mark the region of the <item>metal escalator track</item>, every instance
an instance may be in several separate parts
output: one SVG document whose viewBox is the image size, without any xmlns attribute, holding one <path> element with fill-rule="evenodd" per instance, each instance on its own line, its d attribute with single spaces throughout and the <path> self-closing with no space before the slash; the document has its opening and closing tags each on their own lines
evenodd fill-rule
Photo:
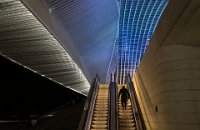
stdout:
<svg viewBox="0 0 200 130">
<path fill-rule="evenodd" d="M 109 123 L 108 119 L 109 121 L 109 114 L 108 116 L 109 112 L 109 85 L 105 84 L 107 85 L 100 85 L 97 93 L 97 96 L 94 108 L 94 112 L 93 114 L 92 121 L 90 129 L 93 130 L 108 130 L 109 128 L 108 123 Z"/>
<path fill-rule="evenodd" d="M 136 130 L 134 117 L 133 114 L 131 103 L 129 98 L 128 100 L 126 110 L 123 110 L 122 106 L 121 105 L 121 100 L 119 97 L 118 104 L 118 130 Z"/>
</svg>

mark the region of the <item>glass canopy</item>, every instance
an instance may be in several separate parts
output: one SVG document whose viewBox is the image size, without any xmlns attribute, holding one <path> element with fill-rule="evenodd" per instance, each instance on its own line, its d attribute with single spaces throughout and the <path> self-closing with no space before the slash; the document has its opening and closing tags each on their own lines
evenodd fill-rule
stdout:
<svg viewBox="0 0 200 130">
<path fill-rule="evenodd" d="M 119 84 L 123 84 L 125 81 L 125 77 L 129 72 L 132 77 L 148 45 L 150 39 L 153 34 L 154 31 L 162 13 L 166 6 L 168 2 L 168 0 L 120 0 L 119 3 L 120 11 L 120 15 L 118 33 L 118 38 L 117 38 L 115 46 L 113 50 L 113 57 L 111 63 L 111 68 L 109 73 L 116 73 L 117 75 L 117 80 Z"/>
</svg>

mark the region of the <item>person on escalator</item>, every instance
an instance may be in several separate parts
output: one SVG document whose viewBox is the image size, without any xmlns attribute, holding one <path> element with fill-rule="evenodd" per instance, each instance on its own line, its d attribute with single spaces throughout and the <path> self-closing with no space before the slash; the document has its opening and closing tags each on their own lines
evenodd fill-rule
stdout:
<svg viewBox="0 0 200 130">
<path fill-rule="evenodd" d="M 127 89 L 126 90 L 125 86 L 124 86 L 120 89 L 118 98 L 119 98 L 121 94 L 121 104 L 124 112 L 125 109 L 126 111 L 127 102 L 128 96 L 129 98 L 129 93 Z"/>
</svg>

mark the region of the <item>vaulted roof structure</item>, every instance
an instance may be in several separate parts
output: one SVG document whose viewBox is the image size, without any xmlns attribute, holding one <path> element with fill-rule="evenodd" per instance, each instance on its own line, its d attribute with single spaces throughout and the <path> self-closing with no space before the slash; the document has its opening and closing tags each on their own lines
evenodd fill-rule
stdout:
<svg viewBox="0 0 200 130">
<path fill-rule="evenodd" d="M 102 83 L 109 82 L 111 72 L 112 73 L 117 73 L 118 81 L 120 83 L 124 83 L 124 78 L 127 73 L 133 74 L 143 55 L 150 39 L 155 29 L 161 15 L 164 9 L 167 4 L 167 0 L 93 0 L 88 1 L 74 0 L 20 0 L 4 0 L 0 2 L 0 16 L 1 20 L 0 25 L 0 51 L 2 55 L 27 68 L 47 78 L 83 94 L 87 94 L 90 87 L 89 83 L 91 82 L 93 77 L 98 73 Z"/>
</svg>

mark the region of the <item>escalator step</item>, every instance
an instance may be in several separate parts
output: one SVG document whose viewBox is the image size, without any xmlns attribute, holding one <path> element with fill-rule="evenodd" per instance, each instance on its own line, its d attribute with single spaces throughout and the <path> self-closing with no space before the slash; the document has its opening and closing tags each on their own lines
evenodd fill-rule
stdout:
<svg viewBox="0 0 200 130">
<path fill-rule="evenodd" d="M 108 128 L 108 125 L 92 125 L 91 128 L 100 129 L 104 129 Z"/>
<path fill-rule="evenodd" d="M 96 99 L 97 102 L 101 102 L 102 100 L 102 102 L 107 101 L 108 103 L 108 99 Z"/>
<path fill-rule="evenodd" d="M 120 122 L 119 127 L 134 127 L 135 126 L 134 123 L 121 123 Z"/>
<path fill-rule="evenodd" d="M 99 107 L 107 107 L 109 105 L 103 104 L 97 104 L 94 106 Z"/>
<path fill-rule="evenodd" d="M 94 117 L 107 117 L 109 115 L 107 114 L 94 114 Z"/>
<path fill-rule="evenodd" d="M 126 108 L 127 110 L 131 110 L 132 109 L 131 106 L 127 106 Z M 117 108 L 122 109 L 121 105 Z"/>
<path fill-rule="evenodd" d="M 126 127 L 128 128 L 124 127 L 126 128 L 119 128 L 119 130 L 136 130 L 136 128 L 132 127 Z"/>
<path fill-rule="evenodd" d="M 98 105 L 104 105 L 108 106 L 108 103 L 104 102 L 100 102 L 102 103 L 99 102 L 95 104 Z"/>
<path fill-rule="evenodd" d="M 119 123 L 134 123 L 134 120 L 132 119 L 130 120 L 120 120 Z"/>
<path fill-rule="evenodd" d="M 94 111 L 94 114 L 108 114 L 108 111 Z"/>
<path fill-rule="evenodd" d="M 94 108 L 106 108 L 108 106 L 97 106 Z"/>
<path fill-rule="evenodd" d="M 102 102 L 108 102 L 108 100 L 103 100 L 105 99 L 101 100 L 103 99 L 97 99 L 96 101 L 97 103 Z"/>
<path fill-rule="evenodd" d="M 92 124 L 97 125 L 107 125 L 108 122 L 106 121 L 92 121 Z"/>
<path fill-rule="evenodd" d="M 108 108 L 95 108 L 95 111 L 108 111 Z"/>
<path fill-rule="evenodd" d="M 92 129 L 89 130 L 109 130 L 107 129 L 97 129 L 92 128 Z"/>
<path fill-rule="evenodd" d="M 118 114 L 121 116 L 133 116 L 133 113 L 128 112 L 124 113 L 126 112 L 122 113 L 122 112 Z"/>
<path fill-rule="evenodd" d="M 108 101 L 108 98 L 97 98 L 96 101 Z"/>
<path fill-rule="evenodd" d="M 131 116 L 119 116 L 119 118 L 124 120 L 125 119 L 129 119 L 129 120 L 134 118 Z"/>
<path fill-rule="evenodd" d="M 132 113 L 132 110 L 129 110 L 125 109 L 127 110 L 122 111 L 124 110 L 118 110 L 120 114 L 121 113 Z"/>
<path fill-rule="evenodd" d="M 108 119 L 104 117 L 99 118 L 101 117 L 93 117 L 93 121 L 107 121 Z"/>
</svg>

